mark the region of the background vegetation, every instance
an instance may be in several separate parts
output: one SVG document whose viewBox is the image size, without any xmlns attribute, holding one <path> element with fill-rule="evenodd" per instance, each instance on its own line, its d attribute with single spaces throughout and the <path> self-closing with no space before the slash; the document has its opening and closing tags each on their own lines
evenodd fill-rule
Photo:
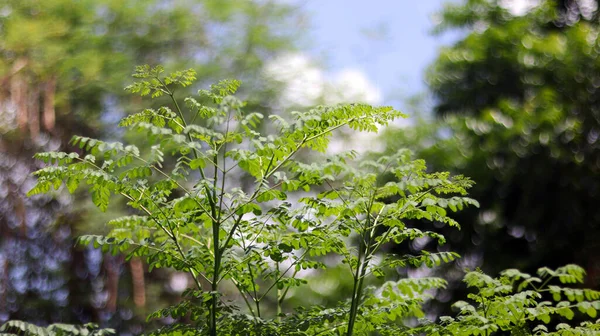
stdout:
<svg viewBox="0 0 600 336">
<path fill-rule="evenodd" d="M 146 264 L 135 258 L 130 260 L 75 246 L 74 239 L 83 233 L 104 233 L 104 222 L 126 211 L 124 206 L 116 206 L 113 213 L 100 216 L 83 196 L 25 197 L 34 180 L 27 175 L 42 164 L 31 157 L 39 150 L 70 150 L 67 142 L 73 134 L 111 139 L 126 139 L 144 146 L 144 138 L 113 128 L 120 117 L 140 110 L 140 99 L 125 96 L 122 90 L 134 65 L 160 63 L 171 69 L 196 68 L 200 88 L 221 78 L 236 77 L 245 83 L 240 94 L 250 105 L 266 114 L 283 112 L 276 99 L 281 93 L 277 85 L 264 76 L 263 67 L 267 59 L 298 48 L 304 18 L 301 10 L 280 2 L 187 1 L 166 5 L 161 1 L 78 1 L 44 1 L 7 1 L 2 5 L 0 55 L 0 119 L 1 236 L 0 241 L 0 320 L 19 319 L 41 324 L 56 322 L 83 323 L 91 321 L 116 328 L 123 333 L 140 333 L 146 313 L 177 301 L 190 279 L 168 271 L 149 271 Z M 597 97 L 599 78 L 598 5 L 596 1 L 556 0 L 540 1 L 522 16 L 509 11 L 504 1 L 470 0 L 445 5 L 436 33 L 455 29 L 464 35 L 453 45 L 443 49 L 428 71 L 428 85 L 434 97 L 434 112 L 423 111 L 411 126 L 388 130 L 379 137 L 389 154 L 408 147 L 427 161 L 431 171 L 446 171 L 471 177 L 476 183 L 469 194 L 482 205 L 451 216 L 463 225 L 459 232 L 425 221 L 412 221 L 419 228 L 439 231 L 448 238 L 446 248 L 461 254 L 463 259 L 437 270 L 451 283 L 436 295 L 437 303 L 426 308 L 432 316 L 450 312 L 448 303 L 464 298 L 463 269 L 480 267 L 491 276 L 511 267 L 533 274 L 541 266 L 556 267 L 575 262 L 587 270 L 586 287 L 598 289 L 600 282 L 598 231 L 600 216 L 597 205 L 599 159 L 598 154 L 599 115 Z M 332 288 L 310 287 L 305 296 L 290 298 L 303 305 L 313 301 L 333 307 L 351 291 L 352 283 L 334 267 L 315 275 Z M 384 252 L 400 254 L 439 250 L 434 241 L 424 238 L 410 245 L 386 246 Z M 406 269 L 398 269 L 393 276 L 408 276 Z M 166 103 L 162 96 L 155 106 Z M 387 182 L 394 177 L 381 176 Z"/>
</svg>

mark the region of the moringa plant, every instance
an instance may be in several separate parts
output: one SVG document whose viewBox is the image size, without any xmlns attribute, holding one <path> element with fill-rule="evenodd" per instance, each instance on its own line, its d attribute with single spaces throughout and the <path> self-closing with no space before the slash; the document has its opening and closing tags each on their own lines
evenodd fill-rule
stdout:
<svg viewBox="0 0 600 336">
<path fill-rule="evenodd" d="M 328 107 L 320 106 L 305 112 L 292 112 L 290 118 L 244 111 L 244 102 L 233 96 L 240 83 L 234 80 L 222 81 L 180 103 L 174 92 L 178 86 L 190 86 L 195 79 L 194 70 L 187 70 L 165 75 L 161 67 L 139 66 L 134 75 L 139 80 L 127 87 L 128 91 L 155 98 L 165 95 L 170 101 L 169 106 L 145 110 L 123 118 L 119 125 L 146 135 L 150 146 L 146 152 L 135 146 L 76 136 L 71 141 L 80 151 L 39 153 L 35 156 L 49 165 L 35 173 L 38 179 L 30 195 L 49 193 L 63 185 L 72 193 L 82 184 L 88 185 L 94 204 L 103 211 L 107 210 L 112 197 L 123 198 L 131 209 L 131 215 L 110 220 L 107 236 L 89 235 L 80 237 L 79 242 L 108 252 L 143 258 L 150 268 L 169 268 L 189 274 L 195 286 L 185 291 L 179 304 L 153 312 L 148 318 L 175 321 L 149 334 L 159 335 L 412 335 L 441 325 L 426 324 L 410 328 L 404 321 L 424 318 L 423 304 L 435 289 L 443 288 L 447 283 L 441 278 L 407 278 L 385 282 L 387 270 L 411 267 L 431 267 L 456 259 L 458 255 L 452 252 L 421 252 L 415 255 L 396 256 L 383 253 L 386 244 L 403 244 L 424 237 L 444 243 L 443 235 L 408 225 L 416 220 L 427 220 L 460 227 L 448 214 L 478 203 L 465 195 L 473 183 L 470 179 L 445 173 L 429 173 L 423 160 L 413 160 L 407 150 L 372 161 L 356 160 L 356 152 L 325 155 L 333 132 L 342 127 L 371 132 L 404 115 L 390 107 L 376 107 L 360 104 L 347 104 Z M 346 301 L 334 308 L 293 306 L 288 299 L 311 279 L 310 273 L 325 268 L 331 258 L 341 260 L 354 283 Z M 3 326 L 0 331 L 25 330 L 28 323 L 14 321 Z M 393 182 L 380 183 L 381 175 L 394 175 Z M 451 333 L 455 321 L 442 329 Z"/>
<path fill-rule="evenodd" d="M 427 323 L 420 330 L 426 334 L 434 336 L 449 335 L 477 335 L 486 336 L 510 332 L 511 335 L 560 335 L 567 336 L 600 335 L 600 320 L 594 320 L 600 307 L 600 292 L 590 289 L 565 287 L 565 285 L 580 284 L 584 282 L 585 272 L 581 267 L 574 265 L 567 265 L 553 270 L 546 267 L 538 269 L 536 277 L 515 269 L 504 270 L 496 279 L 478 271 L 467 272 L 463 281 L 475 291 L 468 295 L 469 301 L 457 301 L 452 305 L 459 312 L 457 317 L 441 316 L 439 324 Z M 580 323 L 571 323 L 578 320 Z M 552 329 L 549 324 L 555 325 Z"/>
</svg>

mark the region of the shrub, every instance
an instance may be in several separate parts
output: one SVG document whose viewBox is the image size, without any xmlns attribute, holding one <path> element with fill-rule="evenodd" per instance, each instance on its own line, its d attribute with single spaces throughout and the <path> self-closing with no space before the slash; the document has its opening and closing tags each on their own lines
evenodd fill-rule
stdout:
<svg viewBox="0 0 600 336">
<path fill-rule="evenodd" d="M 175 87 L 191 85 L 196 76 L 192 69 L 165 75 L 161 67 L 140 66 L 133 75 L 139 80 L 127 88 L 130 92 L 153 97 L 167 96 L 171 104 L 125 117 L 119 125 L 146 135 L 150 145 L 147 152 L 133 145 L 75 136 L 71 145 L 79 147 L 80 153 L 48 152 L 35 155 L 49 165 L 35 173 L 38 180 L 30 195 L 50 192 L 64 185 L 72 193 L 82 184 L 88 185 L 94 204 L 105 212 L 112 197 L 124 198 L 133 214 L 111 220 L 107 236 L 81 236 L 79 242 L 111 253 L 144 258 L 150 268 L 169 268 L 188 273 L 196 286 L 185 291 L 179 304 L 150 313 L 149 319 L 171 318 L 178 321 L 150 333 L 154 335 L 406 335 L 419 334 L 488 335 L 497 330 L 522 330 L 529 320 L 547 321 L 552 313 L 569 318 L 575 305 L 593 318 L 598 305 L 598 293 L 545 285 L 552 278 L 569 283 L 582 281 L 583 271 L 575 266 L 542 271 L 540 279 L 509 269 L 497 280 L 478 272 L 467 273 L 466 282 L 478 291 L 469 297 L 474 303 L 458 302 L 459 317 L 444 317 L 439 325 L 425 321 L 422 307 L 433 289 L 445 288 L 446 282 L 439 278 L 411 278 L 375 283 L 370 278 L 385 279 L 388 268 L 432 267 L 459 257 L 453 252 L 425 252 L 407 256 L 382 255 L 382 247 L 389 243 L 402 244 L 425 236 L 444 244 L 444 236 L 406 224 L 415 220 L 435 221 L 460 228 L 448 214 L 478 203 L 465 195 L 474 182 L 464 176 L 427 172 L 424 161 L 412 159 L 408 150 L 373 160 L 356 162 L 355 151 L 325 156 L 332 133 L 343 126 L 358 131 L 374 132 L 403 114 L 391 108 L 354 104 L 317 107 L 306 112 L 291 112 L 291 119 L 244 112 L 245 103 L 234 96 L 240 82 L 233 80 L 222 81 L 184 100 L 192 119 L 188 121 L 174 94 Z M 334 308 L 290 306 L 289 293 L 312 279 L 301 275 L 303 270 L 324 269 L 328 256 L 337 256 L 345 265 L 354 285 L 348 299 Z M 54 325 L 44 329 L 15 320 L 4 325 L 0 331 L 27 331 L 32 335 L 67 333 Z M 578 304 L 538 302 L 544 291 L 578 298 Z M 92 326 L 72 327 L 72 334 L 109 334 L 111 330 L 95 330 Z M 381 185 L 378 176 L 394 174 L 394 181 Z M 585 324 L 578 328 L 591 332 L 598 324 Z M 409 327 L 404 321 L 422 319 L 416 327 Z M 578 331 L 559 325 L 559 333 Z M 227 288 L 235 288 L 237 295 L 231 294 Z M 544 334 L 543 326 L 533 330 Z"/>
</svg>

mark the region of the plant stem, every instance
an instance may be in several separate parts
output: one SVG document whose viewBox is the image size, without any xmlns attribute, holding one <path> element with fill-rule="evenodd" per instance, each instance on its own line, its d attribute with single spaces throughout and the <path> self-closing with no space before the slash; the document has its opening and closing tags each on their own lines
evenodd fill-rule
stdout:
<svg viewBox="0 0 600 336">
<path fill-rule="evenodd" d="M 256 287 L 256 282 L 253 274 L 251 264 L 246 264 L 248 265 L 248 269 L 250 276 L 252 279 L 252 284 L 254 296 L 251 295 L 256 307 L 256 310 L 258 318 L 262 317 L 261 316 L 260 309 L 260 301 L 258 298 L 258 293 Z"/>
<path fill-rule="evenodd" d="M 281 303 L 279 299 L 281 295 L 281 291 L 278 285 L 277 289 L 276 298 L 276 305 L 277 321 L 280 322 L 281 320 L 280 316 L 281 312 Z M 277 279 L 280 275 L 279 265 L 280 266 L 279 262 L 276 262 L 275 266 Z"/>
<path fill-rule="evenodd" d="M 248 300 L 244 291 L 240 286 L 238 282 L 233 279 L 232 279 L 234 284 L 238 290 L 246 305 L 252 316 L 256 319 L 257 316 L 253 308 Z"/>
<path fill-rule="evenodd" d="M 219 277 L 221 265 L 221 254 L 219 240 L 220 220 L 213 221 L 212 228 L 214 262 L 213 273 L 213 278 L 211 284 L 211 296 L 210 321 L 210 336 L 217 336 L 217 331 L 218 289 Z M 214 185 L 212 195 L 207 195 L 210 201 L 212 196 L 212 201 L 209 202 L 213 218 L 218 218 L 216 206 L 217 206 L 216 195 L 216 189 L 218 174 L 215 167 Z M 217 158 L 217 153 L 214 158 L 216 167 L 218 156 Z"/>
<path fill-rule="evenodd" d="M 221 264 L 221 254 L 219 248 L 219 239 L 220 223 L 217 219 L 216 198 L 216 190 L 213 186 L 213 192 L 209 191 L 209 186 L 205 185 L 206 194 L 209 204 L 212 217 L 213 248 L 214 258 L 213 278 L 211 282 L 211 291 L 210 320 L 210 336 L 217 336 L 217 328 L 216 319 L 217 315 L 218 295 L 217 296 L 218 286 L 219 272 Z M 184 126 L 188 127 L 182 111 L 174 96 L 173 92 L 168 89 L 167 85 L 157 78 L 163 85 L 167 93 L 170 97 L 181 119 Z M 206 178 L 203 168 L 198 168 L 202 179 Z M 199 157 L 197 149 L 192 150 L 196 159 Z M 216 172 L 218 166 L 217 157 L 216 155 L 214 164 Z M 214 181 L 214 185 L 216 186 L 218 176 L 215 172 Z M 189 141 L 193 140 L 190 134 L 188 132 L 187 137 Z M 192 272 L 192 274 L 197 281 L 196 275 Z"/>
<path fill-rule="evenodd" d="M 375 199 L 375 191 L 371 196 L 367 206 L 365 210 L 366 216 L 362 230 L 360 239 L 358 256 L 358 264 L 354 278 L 354 282 L 351 306 L 348 323 L 347 336 L 352 336 L 358 315 L 358 309 L 361 301 L 365 278 L 367 273 L 368 266 L 372 257 L 372 245 L 374 236 L 375 228 L 378 222 L 379 216 L 383 210 L 383 207 L 373 221 L 371 213 Z M 372 221 L 374 226 L 371 228 Z"/>
<path fill-rule="evenodd" d="M 361 237 L 359 245 L 358 258 L 358 263 L 355 274 L 353 276 L 353 280 L 354 280 L 352 296 L 348 322 L 348 329 L 346 335 L 351 336 L 353 335 L 354 328 L 356 321 L 362 290 L 364 275 L 363 269 L 366 269 L 365 261 L 367 260 L 362 256 L 367 253 L 368 248 L 367 243 L 365 238 L 367 232 L 365 231 Z"/>
</svg>

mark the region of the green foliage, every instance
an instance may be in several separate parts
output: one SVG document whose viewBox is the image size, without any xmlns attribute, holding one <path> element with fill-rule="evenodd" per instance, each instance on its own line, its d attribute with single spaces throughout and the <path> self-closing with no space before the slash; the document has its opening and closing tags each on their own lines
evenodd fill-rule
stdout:
<svg viewBox="0 0 600 336">
<path fill-rule="evenodd" d="M 410 278 L 389 280 L 377 286 L 377 279 L 386 279 L 386 273 L 395 268 L 434 267 L 459 258 L 457 253 L 421 251 L 415 255 L 381 257 L 385 246 L 429 238 L 442 245 L 446 240 L 441 234 L 409 225 L 417 220 L 460 228 L 449 214 L 479 203 L 465 196 L 474 183 L 466 177 L 428 171 L 423 160 L 413 160 L 407 150 L 355 164 L 355 152 L 333 155 L 325 160 L 302 161 L 300 153 L 326 152 L 333 131 L 346 126 L 354 130 L 376 132 L 378 128 L 403 115 L 389 107 L 348 104 L 329 107 L 320 106 L 303 113 L 294 112 L 290 121 L 277 116 L 265 120 L 261 114 L 243 112 L 245 104 L 233 95 L 239 86 L 238 81 L 223 81 L 187 100 L 191 112 L 203 123 L 188 123 L 174 96 L 174 87 L 190 85 L 195 73 L 190 70 L 164 76 L 162 69 L 144 66 L 136 69 L 135 77 L 141 79 L 128 88 L 132 92 L 155 97 L 165 95 L 171 98 L 173 111 L 166 106 L 124 118 L 121 125 L 148 135 L 153 145 L 149 154 L 141 153 L 137 147 L 74 136 L 72 143 L 89 154 L 41 153 L 36 157 L 54 164 L 35 172 L 38 181 L 29 194 L 45 193 L 64 184 L 71 193 L 80 183 L 88 185 L 94 203 L 105 212 L 112 197 L 123 197 L 134 214 L 109 221 L 110 231 L 107 236 L 82 236 L 79 241 L 111 253 L 143 258 L 151 268 L 169 268 L 189 273 L 197 288 L 187 290 L 179 304 L 150 313 L 149 319 L 178 321 L 152 332 L 157 335 L 394 335 L 415 333 L 404 321 L 424 318 L 423 304 L 432 297 L 432 291 L 446 287 L 446 281 L 438 278 Z M 334 308 L 311 307 L 307 309 L 288 305 L 288 295 L 311 280 L 302 274 L 306 271 L 318 272 L 326 267 L 326 258 L 340 258 L 354 283 L 349 299 Z M 540 277 L 570 282 L 582 281 L 579 268 L 569 266 L 555 271 L 544 270 Z M 484 286 L 487 294 L 492 279 L 478 273 L 469 273 L 466 279 L 472 286 Z M 239 174 L 250 176 L 254 186 L 239 187 Z M 177 163 L 174 167 L 161 166 L 165 155 L 172 156 Z M 262 122 L 270 122 L 271 134 L 260 131 Z M 381 176 L 393 175 L 396 181 L 381 183 Z M 508 270 L 504 277 L 512 278 L 525 277 Z M 580 295 L 595 297 L 595 292 L 584 292 Z M 578 298 L 580 293 L 560 292 Z M 235 288 L 235 297 L 224 288 Z M 207 97 L 213 104 L 200 104 Z"/>
<path fill-rule="evenodd" d="M 511 335 L 596 335 L 600 330 L 600 320 L 595 320 L 600 309 L 600 292 L 592 290 L 568 287 L 564 285 L 580 284 L 584 281 L 585 271 L 576 265 L 567 265 L 554 270 L 547 268 L 540 268 L 535 276 L 512 269 L 506 270 L 497 278 L 493 278 L 479 271 L 467 272 L 464 281 L 468 287 L 474 289 L 474 293 L 468 295 L 469 301 L 458 301 L 452 305 L 459 312 L 457 317 L 442 317 L 439 325 L 429 325 L 424 328 L 428 335 L 490 335 L 502 332 L 511 332 Z M 575 322 L 587 318 L 591 321 Z"/>
<path fill-rule="evenodd" d="M 290 3 L 266 1 L 210 0 L 187 0 L 168 3 L 162 0 L 137 0 L 129 1 L 107 0 L 2 0 L 0 20 L 0 69 L 2 101 L 10 101 L 12 108 L 0 110 L 4 118 L 0 126 L 2 154 L 0 160 L 0 185 L 11 190 L 0 195 L 3 210 L 0 219 L 0 253 L 5 257 L 4 274 L 18 274 L 4 281 L 7 304 L 0 304 L 0 324 L 6 319 L 34 320 L 43 324 L 61 320 L 83 323 L 92 319 L 112 326 L 124 333 L 139 330 L 145 313 L 176 299 L 177 295 L 158 282 L 162 275 L 145 276 L 145 288 L 136 286 L 129 270 L 118 281 L 118 293 L 145 291 L 145 303 L 135 303 L 120 297 L 115 306 L 116 314 L 109 314 L 113 307 L 95 303 L 99 293 L 108 293 L 107 302 L 117 294 L 117 288 L 98 281 L 106 275 L 110 268 L 120 269 L 122 258 L 105 257 L 86 259 L 85 255 L 96 252 L 74 245 L 74 238 L 82 233 L 101 232 L 107 217 L 125 208 L 121 202 L 111 202 L 108 215 L 98 214 L 86 197 L 60 198 L 58 202 L 48 197 L 24 197 L 34 178 L 25 179 L 29 172 L 39 168 L 39 163 L 31 159 L 34 152 L 60 146 L 61 151 L 74 151 L 67 142 L 74 133 L 91 137 L 119 139 L 133 135 L 113 128 L 114 118 L 132 111 L 140 100 L 123 90 L 125 76 L 135 65 L 160 60 L 169 69 L 194 67 L 203 83 L 234 75 L 246 81 L 244 96 L 252 91 L 253 105 L 267 106 L 280 91 L 267 85 L 268 80 L 261 75 L 266 61 L 280 54 L 294 51 L 297 39 L 302 36 L 303 10 Z M 166 111 L 158 111 L 160 100 L 146 106 L 157 109 L 158 114 L 170 117 Z M 37 287 L 38 277 L 56 285 Z M 142 141 L 136 141 L 143 153 L 149 155 Z M 131 176 L 148 173 L 133 168 Z M 98 203 L 102 200 L 102 190 L 98 190 Z M 76 186 L 77 181 L 69 181 L 67 185 Z M 173 79 L 186 80 L 176 74 Z M 178 90 L 192 92 L 191 87 Z"/>
<path fill-rule="evenodd" d="M 585 267 L 590 275 L 585 285 L 598 291 L 600 284 L 598 257 L 599 213 L 594 190 L 599 188 L 598 104 L 599 60 L 598 10 L 580 11 L 576 1 L 564 0 L 537 1 L 530 10 L 515 15 L 506 1 L 484 0 L 465 0 L 448 3 L 440 13 L 438 31 L 459 32 L 460 37 L 452 44 L 442 49 L 428 71 L 428 83 L 435 97 L 435 119 L 387 132 L 380 138 L 388 144 L 388 152 L 394 152 L 400 147 L 409 147 L 434 170 L 447 170 L 470 177 L 478 183 L 470 191 L 471 196 L 481 202 L 482 209 L 468 209 L 454 217 L 462 224 L 463 232 L 449 240 L 449 249 L 458 252 L 468 260 L 475 260 L 489 274 L 498 274 L 504 269 L 515 266 L 530 273 L 543 266 L 557 267 L 566 263 L 576 263 Z M 465 297 L 465 293 L 454 270 L 447 272 L 453 297 Z M 439 228 L 438 232 L 449 236 L 448 228 Z M 447 311 L 450 304 L 441 303 Z"/>
<path fill-rule="evenodd" d="M 599 189 L 598 179 L 600 156 L 598 137 L 599 121 L 597 108 L 600 61 L 600 46 L 597 1 L 591 1 L 592 8 L 587 12 L 570 0 L 540 0 L 529 10 L 516 15 L 505 2 L 492 0 L 466 0 L 448 4 L 440 13 L 439 31 L 460 31 L 465 33 L 456 43 L 443 49 L 428 71 L 428 82 L 436 98 L 435 111 L 442 126 L 427 124 L 419 141 L 429 145 L 417 154 L 426 157 L 434 169 L 447 169 L 470 176 L 478 182 L 472 193 L 485 207 L 479 211 L 468 211 L 460 218 L 463 225 L 474 226 L 477 233 L 475 240 L 483 242 L 474 248 L 470 235 L 452 248 L 462 251 L 469 249 L 484 257 L 484 268 L 496 273 L 516 262 L 531 271 L 545 265 L 557 266 L 567 262 L 575 262 L 589 268 L 591 274 L 598 274 L 596 263 L 599 217 L 594 191 Z M 422 147 L 406 135 L 406 142 L 395 138 L 389 140 L 411 148 Z M 598 289 L 600 279 L 594 275 L 590 285 Z M 513 236 L 509 234 L 515 230 L 526 233 Z"/>
<path fill-rule="evenodd" d="M 52 324 L 44 328 L 22 321 L 15 320 L 7 322 L 0 327 L 0 333 L 3 335 L 15 335 L 38 336 L 65 336 L 69 335 L 92 336 L 114 335 L 116 333 L 111 329 L 99 329 L 97 325 L 90 323 L 83 325 L 73 325 L 57 323 L 56 324 Z"/>
</svg>

